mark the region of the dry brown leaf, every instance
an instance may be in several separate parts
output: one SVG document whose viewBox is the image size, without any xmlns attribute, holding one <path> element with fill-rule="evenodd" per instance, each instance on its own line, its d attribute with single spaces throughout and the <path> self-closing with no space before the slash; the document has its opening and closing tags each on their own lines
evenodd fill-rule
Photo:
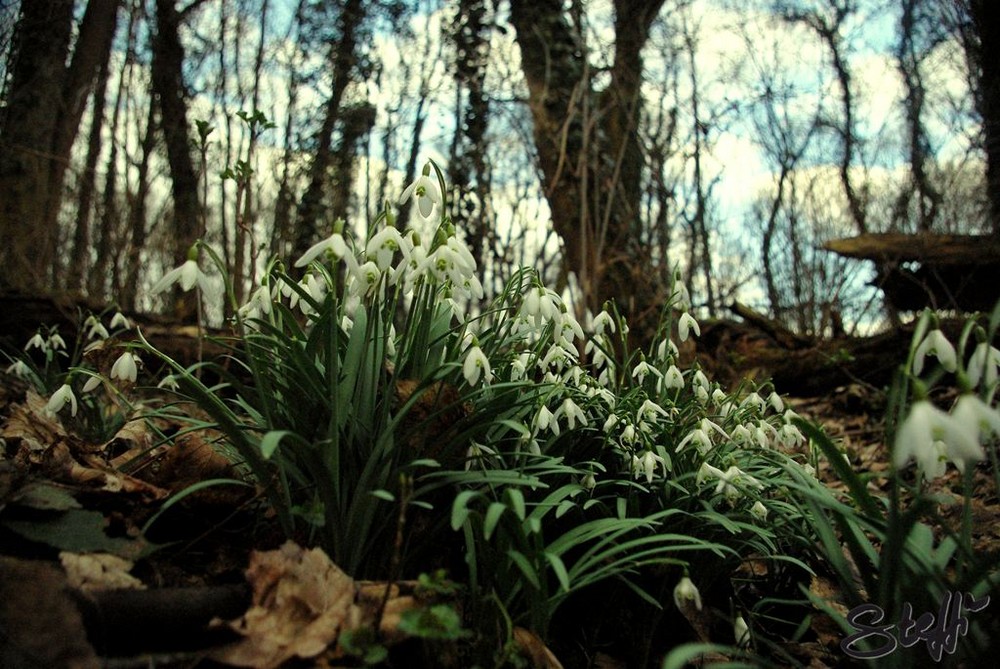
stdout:
<svg viewBox="0 0 1000 669">
<path fill-rule="evenodd" d="M 167 497 L 169 491 L 110 468 L 97 456 L 81 454 L 78 459 L 71 452 L 70 447 L 66 441 L 59 441 L 51 446 L 43 455 L 42 461 L 47 473 L 53 480 L 83 486 L 91 489 L 114 493 L 138 494 L 148 501 L 155 501 Z"/>
<path fill-rule="evenodd" d="M 26 402 L 12 406 L 9 418 L 0 434 L 5 440 L 20 441 L 25 450 L 29 452 L 38 452 L 46 450 L 51 444 L 60 439 L 66 438 L 67 434 L 61 423 L 55 418 L 45 413 L 46 399 L 29 389 L 26 394 Z"/>
<path fill-rule="evenodd" d="M 519 646 L 522 653 L 531 663 L 532 669 L 563 669 L 563 666 L 541 639 L 531 631 L 521 627 L 515 627 L 513 631 L 514 642 Z"/>
<path fill-rule="evenodd" d="M 68 584 L 75 589 L 86 592 L 97 590 L 144 589 L 145 585 L 129 573 L 134 564 L 129 560 L 109 553 L 88 553 L 82 554 L 63 551 L 58 555 L 65 571 Z"/>
<path fill-rule="evenodd" d="M 242 618 L 228 625 L 245 638 L 213 655 L 217 661 L 236 666 L 269 668 L 277 667 L 291 658 L 311 658 L 321 653 L 336 640 L 346 620 L 357 615 L 355 602 L 356 588 L 353 580 L 332 563 L 321 549 L 306 550 L 289 541 L 278 550 L 252 553 L 247 575 L 253 590 L 253 604 Z"/>
</svg>

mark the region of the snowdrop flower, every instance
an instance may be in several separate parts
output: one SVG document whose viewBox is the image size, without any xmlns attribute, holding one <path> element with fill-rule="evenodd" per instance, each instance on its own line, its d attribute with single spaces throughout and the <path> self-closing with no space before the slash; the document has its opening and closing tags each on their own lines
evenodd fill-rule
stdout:
<svg viewBox="0 0 1000 669">
<path fill-rule="evenodd" d="M 569 362 L 575 361 L 575 352 L 557 344 L 553 344 L 549 349 L 544 357 L 539 361 L 538 365 L 541 370 L 546 370 L 551 367 L 557 371 L 563 371 Z"/>
<path fill-rule="evenodd" d="M 733 626 L 734 632 L 734 636 L 737 646 L 744 648 L 748 647 L 750 643 L 750 632 L 747 624 L 742 615 L 737 615 L 734 620 Z"/>
<path fill-rule="evenodd" d="M 271 313 L 272 305 L 271 295 L 265 286 L 262 285 L 255 290 L 246 304 L 239 308 L 239 314 L 245 320 L 258 319 Z"/>
<path fill-rule="evenodd" d="M 758 421 L 752 432 L 753 432 L 754 439 L 760 448 L 770 448 L 772 442 L 778 438 L 776 429 L 765 421 Z"/>
<path fill-rule="evenodd" d="M 295 267 L 304 267 L 314 260 L 322 254 L 328 254 L 332 255 L 334 259 L 339 259 L 348 255 L 348 246 L 341 232 L 344 224 L 342 220 L 338 220 L 334 225 L 334 231 L 329 237 L 318 242 L 309 248 L 294 264 Z"/>
<path fill-rule="evenodd" d="M 188 291 L 197 285 L 202 292 L 208 294 L 211 290 L 211 285 L 208 276 L 200 269 L 197 259 L 197 248 L 193 246 L 188 255 L 188 259 L 181 265 L 171 270 L 157 281 L 150 290 L 150 294 L 158 294 L 177 282 L 183 291 Z"/>
<path fill-rule="evenodd" d="M 22 360 L 18 359 L 9 366 L 6 370 L 6 374 L 13 374 L 20 378 L 25 378 L 30 373 L 30 369 L 26 363 Z"/>
<path fill-rule="evenodd" d="M 776 413 L 781 413 L 785 411 L 784 403 L 780 395 L 778 395 L 776 391 L 772 391 L 768 397 L 767 400 Z"/>
<path fill-rule="evenodd" d="M 594 338 L 587 341 L 584 349 L 586 354 L 590 356 L 591 362 L 594 368 L 604 368 L 611 362 L 601 347 L 596 344 Z"/>
<path fill-rule="evenodd" d="M 483 378 L 485 384 L 489 384 L 492 379 L 492 374 L 489 361 L 482 350 L 478 345 L 473 345 L 466 356 L 463 366 L 463 375 L 470 386 L 476 386 L 480 379 Z"/>
<path fill-rule="evenodd" d="M 969 393 L 961 396 L 950 414 L 961 424 L 971 430 L 977 441 L 981 441 L 984 438 L 988 439 L 993 435 L 1000 435 L 1000 413 L 997 409 L 990 406 L 974 394 Z"/>
<path fill-rule="evenodd" d="M 465 470 L 468 471 L 474 462 L 483 458 L 487 455 L 494 455 L 495 451 L 485 446 L 472 442 L 468 450 L 465 465 Z"/>
<path fill-rule="evenodd" d="M 174 375 L 171 374 L 164 377 L 157 385 L 158 388 L 166 389 L 175 391 L 178 390 L 179 386 Z"/>
<path fill-rule="evenodd" d="M 441 198 L 438 183 L 429 176 L 430 170 L 430 162 L 424 168 L 422 175 L 404 189 L 399 201 L 400 205 L 407 202 L 411 197 L 415 197 L 418 210 L 422 218 L 426 220 L 430 219 L 437 205 L 441 204 Z"/>
<path fill-rule="evenodd" d="M 616 326 L 614 320 L 606 310 L 602 310 L 593 320 L 593 331 L 596 336 L 602 336 L 606 329 L 613 334 L 616 330 Z"/>
<path fill-rule="evenodd" d="M 670 414 L 667 410 L 651 400 L 645 399 L 637 412 L 637 422 L 654 421 L 659 417 L 669 418 Z"/>
<path fill-rule="evenodd" d="M 64 383 L 58 390 L 54 392 L 46 405 L 44 410 L 48 415 L 53 416 L 63 409 L 66 404 L 70 404 L 71 410 L 71 416 L 76 416 L 78 408 L 77 400 L 69 384 Z"/>
<path fill-rule="evenodd" d="M 982 342 L 975 347 L 966 370 L 971 388 L 977 387 L 981 377 L 988 388 L 992 387 L 998 379 L 998 367 L 1000 367 L 1000 351 L 987 342 Z"/>
<path fill-rule="evenodd" d="M 390 265 L 394 254 L 398 251 L 403 251 L 406 256 L 406 242 L 395 227 L 387 225 L 370 239 L 366 247 L 366 253 L 369 259 L 373 259 L 380 270 L 385 271 Z"/>
<path fill-rule="evenodd" d="M 377 265 L 372 261 L 368 261 L 363 264 L 353 267 L 349 267 L 349 273 L 353 281 L 353 288 L 356 295 L 367 295 L 371 293 L 380 281 L 382 274 Z"/>
<path fill-rule="evenodd" d="M 309 273 L 298 283 L 314 301 L 318 303 L 322 302 L 326 296 L 327 286 L 326 282 L 319 276 L 313 273 Z M 290 307 L 294 308 L 297 304 L 303 315 L 308 316 L 315 311 L 312 305 L 309 301 L 302 299 L 298 292 L 293 292 L 290 301 Z"/>
<path fill-rule="evenodd" d="M 725 474 L 721 470 L 707 463 L 707 461 L 702 463 L 702 464 L 698 471 L 696 478 L 696 484 L 699 485 L 703 484 L 709 477 L 720 478 Z"/>
<path fill-rule="evenodd" d="M 50 349 L 54 351 L 62 349 L 66 349 L 66 344 L 62 337 L 57 333 L 53 332 L 53 333 L 49 335 L 47 342 Z"/>
<path fill-rule="evenodd" d="M 664 388 L 677 388 L 679 389 L 684 387 L 684 382 L 683 375 L 679 369 L 675 365 L 671 365 L 663 376 L 662 381 Z"/>
<path fill-rule="evenodd" d="M 678 323 L 678 335 L 681 342 L 685 342 L 689 335 L 689 331 L 693 330 L 696 336 L 700 336 L 700 327 L 696 320 L 686 311 L 680 316 Z"/>
<path fill-rule="evenodd" d="M 643 383 L 645 378 L 652 373 L 655 377 L 660 377 L 661 375 L 659 371 L 652 367 L 643 359 L 635 367 L 632 372 L 632 378 L 635 378 L 640 385 Z"/>
<path fill-rule="evenodd" d="M 89 329 L 87 333 L 87 339 L 98 339 L 103 340 L 108 338 L 109 336 L 108 330 L 102 325 L 99 319 L 92 315 L 90 315 L 84 322 L 83 326 Z"/>
<path fill-rule="evenodd" d="M 780 444 L 787 448 L 792 448 L 804 442 L 805 438 L 801 431 L 793 424 L 787 423 L 777 430 L 777 439 Z"/>
<path fill-rule="evenodd" d="M 913 370 L 914 374 L 919 376 L 923 369 L 925 356 L 929 353 L 933 354 L 947 371 L 952 372 L 956 371 L 956 351 L 940 329 L 934 329 L 928 333 L 918 346 L 914 355 Z"/>
<path fill-rule="evenodd" d="M 582 425 L 587 425 L 589 422 L 582 410 L 571 398 L 567 397 L 563 401 L 560 406 L 556 411 L 554 415 L 555 419 L 565 418 L 567 426 L 571 429 L 575 428 L 578 421 Z"/>
<path fill-rule="evenodd" d="M 81 392 L 89 393 L 96 389 L 100 385 L 102 381 L 101 377 L 97 376 L 91 376 L 84 385 Z"/>
<path fill-rule="evenodd" d="M 962 472 L 967 463 L 981 460 L 986 456 L 978 441 L 978 421 L 971 426 L 960 422 L 957 418 L 942 411 L 926 400 L 919 400 L 913 404 L 907 417 L 897 431 L 893 451 L 893 463 L 896 468 L 901 468 L 913 457 L 930 479 L 944 474 L 944 461 L 949 458 Z M 963 409 L 961 416 L 970 409 Z"/>
<path fill-rule="evenodd" d="M 712 442 L 710 437 L 707 432 L 699 427 L 688 434 L 678 445 L 675 452 L 679 452 L 689 443 L 693 443 L 701 456 L 705 456 L 712 448 Z"/>
<path fill-rule="evenodd" d="M 750 513 L 756 518 L 762 522 L 766 520 L 768 513 L 768 509 L 758 499 L 750 509 Z"/>
<path fill-rule="evenodd" d="M 550 428 L 554 435 L 558 436 L 560 432 L 558 424 L 551 411 L 543 404 L 533 420 L 533 432 L 537 433 Z"/>
<path fill-rule="evenodd" d="M 624 444 L 631 445 L 635 444 L 637 440 L 637 435 L 636 430 L 634 425 L 628 423 L 622 432 L 621 439 Z"/>
<path fill-rule="evenodd" d="M 711 398 L 713 402 L 717 407 L 721 406 L 728 401 L 728 397 L 725 392 L 720 389 L 721 388 L 717 388 L 711 393 Z"/>
<path fill-rule="evenodd" d="M 757 413 L 763 413 L 766 406 L 765 401 L 755 392 L 751 392 L 740 404 L 741 407 L 751 406 Z"/>
<path fill-rule="evenodd" d="M 132 327 L 131 321 L 123 314 L 119 311 L 114 314 L 110 322 L 109 326 L 112 331 L 119 328 L 124 329 L 128 329 Z"/>
<path fill-rule="evenodd" d="M 736 444 L 744 446 L 751 445 L 754 440 L 752 433 L 744 424 L 739 424 L 732 430 L 731 437 L 732 441 Z"/>
<path fill-rule="evenodd" d="M 47 342 L 40 333 L 36 333 L 33 337 L 31 337 L 23 349 L 27 351 L 33 348 L 38 348 L 44 352 L 48 352 L 49 347 Z"/>
<path fill-rule="evenodd" d="M 686 574 L 676 585 L 673 592 L 673 598 L 675 605 L 678 609 L 682 609 L 686 607 L 688 603 L 693 603 L 698 611 L 702 610 L 702 601 L 698 589 Z"/>
<path fill-rule="evenodd" d="M 719 482 L 716 488 L 716 494 L 723 493 L 730 505 L 734 505 L 737 500 L 744 494 L 739 490 L 738 485 L 751 486 L 758 489 L 764 487 L 761 483 L 753 477 L 747 474 L 734 465 L 731 465 L 719 478 Z"/>
<path fill-rule="evenodd" d="M 647 483 L 652 483 L 656 465 L 659 464 L 666 475 L 666 464 L 663 458 L 652 451 L 646 448 L 642 456 L 632 456 L 632 470 L 633 474 L 637 479 L 641 476 L 645 476 Z"/>
<path fill-rule="evenodd" d="M 113 379 L 117 378 L 123 381 L 130 381 L 134 383 L 137 378 L 137 358 L 132 352 L 125 352 L 114 362 L 111 369 L 110 376 Z"/>
<path fill-rule="evenodd" d="M 530 354 L 526 352 L 521 352 L 511 363 L 510 381 L 515 381 L 526 378 L 528 364 L 530 360 Z"/>
<path fill-rule="evenodd" d="M 657 347 L 657 355 L 660 360 L 666 359 L 668 357 L 675 359 L 679 356 L 679 351 L 675 343 L 671 339 L 667 338 L 659 343 Z"/>
</svg>

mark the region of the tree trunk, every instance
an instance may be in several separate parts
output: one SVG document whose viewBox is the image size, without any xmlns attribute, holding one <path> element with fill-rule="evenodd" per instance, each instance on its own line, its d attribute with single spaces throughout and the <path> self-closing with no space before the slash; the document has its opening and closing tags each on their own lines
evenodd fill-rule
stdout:
<svg viewBox="0 0 1000 669">
<path fill-rule="evenodd" d="M 184 15 L 201 3 L 197 0 L 182 12 L 177 9 L 174 0 L 156 0 L 156 32 L 153 39 L 153 51 L 151 71 L 152 85 L 160 115 L 160 125 L 164 137 L 172 183 L 174 245 L 173 254 L 174 264 L 179 265 L 186 260 L 189 248 L 204 234 L 203 210 L 198 197 L 198 177 L 190 151 L 191 136 L 187 115 L 187 95 L 183 79 L 184 50 L 180 40 L 179 29 Z M 181 319 L 191 317 L 196 311 L 196 295 L 175 291 L 175 311 Z"/>
<path fill-rule="evenodd" d="M 313 161 L 310 169 L 308 186 L 298 209 L 293 256 L 297 257 L 306 251 L 318 237 L 324 236 L 317 227 L 324 211 L 323 200 L 328 184 L 328 172 L 332 163 L 332 136 L 341 114 L 341 106 L 345 89 L 350 81 L 357 57 L 357 43 L 358 31 L 366 16 L 367 6 L 360 0 L 346 0 L 342 8 L 339 23 L 339 41 L 331 48 L 332 90 L 325 106 L 323 122 L 317 140 Z"/>
<path fill-rule="evenodd" d="M 987 161 L 986 171 L 991 223 L 994 234 L 1000 236 L 1000 16 L 996 11 L 995 3 L 988 0 L 970 0 L 969 7 L 975 33 L 977 37 L 978 92 L 977 101 L 983 121 L 984 143 Z"/>
<path fill-rule="evenodd" d="M 642 154 L 637 137 L 643 64 L 641 52 L 663 0 L 615 0 L 615 53 L 610 82 L 603 91 L 595 92 L 588 69 L 586 50 L 559 0 L 511 0 L 511 21 L 516 31 L 534 125 L 534 139 L 554 227 L 564 242 L 564 268 L 575 273 L 587 307 L 596 312 L 606 300 L 615 299 L 619 309 L 629 317 L 633 333 L 640 342 L 653 336 L 664 294 L 664 283 L 652 271 L 651 260 L 640 242 L 637 225 L 641 206 Z"/>
<path fill-rule="evenodd" d="M 49 150 L 52 146 L 66 78 L 65 64 L 69 51 L 74 4 L 72 0 L 22 0 L 15 53 L 10 62 L 11 79 L 0 131 L 0 237 L 5 241 L 0 247 L 0 287 L 47 293 L 52 287 L 49 276 L 56 248 L 57 230 L 50 226 L 46 213 L 51 162 Z"/>
<path fill-rule="evenodd" d="M 91 224 L 96 183 L 96 172 L 98 159 L 102 150 L 102 134 L 104 130 L 104 123 L 108 84 L 110 76 L 110 40 L 102 53 L 103 57 L 99 65 L 97 84 L 94 91 L 91 125 L 89 133 L 86 163 L 80 182 L 69 275 L 69 284 L 73 289 L 83 290 L 86 286 L 85 280 L 91 252 Z M 113 24 L 117 19 L 117 11 L 112 18 Z M 109 35 L 114 33 L 114 25 L 112 25 Z"/>
</svg>

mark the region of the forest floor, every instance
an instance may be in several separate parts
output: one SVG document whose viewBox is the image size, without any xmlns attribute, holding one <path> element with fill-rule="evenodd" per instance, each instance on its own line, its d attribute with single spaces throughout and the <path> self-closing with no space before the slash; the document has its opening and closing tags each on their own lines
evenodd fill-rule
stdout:
<svg viewBox="0 0 1000 669">
<path fill-rule="evenodd" d="M 373 621 L 394 644 L 406 637 L 397 629 L 399 614 L 418 599 L 413 582 L 396 583 L 387 593 L 385 584 L 353 583 L 312 552 L 282 548 L 284 538 L 262 510 L 264 505 L 253 487 L 203 483 L 239 477 L 211 444 L 220 436 L 209 430 L 185 431 L 185 426 L 162 421 L 152 429 L 145 420 L 130 420 L 108 441 L 93 444 L 44 412 L 45 400 L 8 374 L 0 380 L 0 435 L 3 439 L 0 482 L 0 667 L 151 667 L 252 666 L 274 648 L 267 639 L 231 644 L 251 626 L 260 634 L 326 649 L 286 666 L 347 666 L 342 647 L 302 618 L 325 617 L 326 628 L 351 615 Z M 835 388 L 820 398 L 789 398 L 789 405 L 802 416 L 818 422 L 841 447 L 856 470 L 878 474 L 889 470 L 884 434 L 885 395 L 861 383 Z M 976 497 L 972 500 L 973 544 L 977 552 L 1000 555 L 1000 507 L 990 474 L 982 467 L 975 475 Z M 809 640 L 787 650 L 807 667 L 848 666 L 851 662 L 838 650 L 842 633 L 829 618 L 815 616 Z M 952 469 L 933 486 L 941 496 L 941 517 L 959 519 L 962 497 L 960 476 Z M 254 589 L 256 598 L 281 582 L 287 605 L 256 609 L 255 621 L 248 612 L 236 625 L 204 625 L 211 618 L 239 619 Z M 532 667 L 562 666 L 537 638 L 522 629 L 519 642 Z M 834 602 L 839 597 L 834 583 L 816 576 L 810 589 Z M 206 486 L 157 516 L 167 499 L 198 484 Z M 591 666 L 609 668 L 627 666 L 611 655 L 599 655 Z M 817 474 L 832 487 L 840 485 L 827 466 Z M 330 613 L 330 593 L 341 593 L 342 608 Z M 888 479 L 875 476 L 868 485 L 885 493 Z M 158 443 L 156 432 L 171 436 L 169 443 Z"/>
</svg>

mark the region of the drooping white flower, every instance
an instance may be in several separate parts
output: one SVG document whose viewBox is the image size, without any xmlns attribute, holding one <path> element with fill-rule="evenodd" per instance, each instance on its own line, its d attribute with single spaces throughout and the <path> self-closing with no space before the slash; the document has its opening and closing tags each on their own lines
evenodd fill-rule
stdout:
<svg viewBox="0 0 1000 669">
<path fill-rule="evenodd" d="M 96 389 L 100 385 L 102 381 L 101 377 L 97 376 L 90 376 L 87 381 L 82 388 L 82 393 L 87 393 L 91 392 Z"/>
<path fill-rule="evenodd" d="M 402 204 L 414 197 L 421 217 L 426 220 L 430 219 L 437 205 L 441 204 L 441 198 L 438 183 L 427 174 L 422 174 L 415 181 L 405 188 L 398 203 Z M 429 172 L 428 168 L 424 170 Z"/>
<path fill-rule="evenodd" d="M 125 352 L 115 360 L 112 366 L 110 374 L 110 378 L 114 379 L 117 378 L 123 381 L 135 382 L 137 378 L 137 358 L 132 352 Z"/>
<path fill-rule="evenodd" d="M 650 365 L 643 359 L 633 368 L 632 377 L 636 379 L 639 384 L 642 384 L 647 376 L 651 374 L 657 377 L 661 376 L 660 372 Z"/>
<path fill-rule="evenodd" d="M 662 379 L 663 386 L 666 388 L 683 388 L 684 384 L 683 373 L 674 365 L 670 365 Z"/>
<path fill-rule="evenodd" d="M 980 443 L 994 435 L 1000 435 L 1000 411 L 986 403 L 975 394 L 967 393 L 960 397 L 951 412 L 955 420 L 970 430 L 975 439 Z M 961 465 L 957 460 L 955 465 L 964 472 L 964 461 Z"/>
<path fill-rule="evenodd" d="M 750 509 L 750 513 L 756 518 L 762 522 L 766 520 L 768 513 L 768 509 L 763 503 L 758 500 L 754 504 Z"/>
<path fill-rule="evenodd" d="M 66 350 L 66 344 L 63 338 L 58 334 L 58 333 L 54 332 L 49 335 L 47 342 L 50 349 L 54 351 L 57 350 Z"/>
<path fill-rule="evenodd" d="M 705 456 L 712 448 L 712 443 L 711 438 L 707 432 L 699 427 L 689 433 L 682 440 L 678 445 L 675 452 L 680 452 L 688 443 L 692 443 L 696 448 L 698 452 L 701 456 Z"/>
<path fill-rule="evenodd" d="M 69 384 L 64 383 L 59 389 L 52 394 L 44 410 L 48 415 L 53 416 L 63 409 L 66 404 L 70 404 L 71 410 L 71 416 L 76 416 L 78 408 L 77 400 Z"/>
<path fill-rule="evenodd" d="M 966 371 L 970 383 L 973 388 L 978 386 L 980 379 L 984 380 L 986 387 L 991 388 L 996 382 L 998 378 L 998 368 L 1000 368 L 1000 351 L 987 342 L 982 342 L 977 345 L 970 358 Z"/>
<path fill-rule="evenodd" d="M 488 359 L 482 350 L 478 345 L 471 346 L 463 364 L 463 375 L 470 386 L 476 386 L 481 377 L 486 385 L 492 381 L 492 374 L 490 364 Z"/>
<path fill-rule="evenodd" d="M 575 428 L 578 422 L 582 425 L 587 425 L 589 422 L 587 417 L 579 406 L 571 399 L 571 398 L 566 397 L 557 409 L 554 415 L 556 420 L 564 418 L 567 425 L 571 430 Z"/>
<path fill-rule="evenodd" d="M 175 391 L 179 389 L 179 385 L 176 380 L 175 376 L 171 374 L 164 377 L 157 385 L 158 388 L 161 388 Z"/>
<path fill-rule="evenodd" d="M 11 364 L 6 370 L 6 374 L 13 374 L 19 378 L 26 378 L 29 373 L 30 375 L 30 367 L 22 360 L 18 359 Z"/>
<path fill-rule="evenodd" d="M 743 408 L 749 407 L 756 411 L 758 414 L 763 412 L 766 406 L 764 399 L 756 392 L 750 392 L 739 405 Z"/>
<path fill-rule="evenodd" d="M 696 478 L 696 483 L 699 485 L 703 484 L 709 477 L 717 478 L 717 479 L 722 477 L 724 473 L 719 469 L 711 465 L 707 461 L 702 463 L 702 464 L 698 471 Z"/>
<path fill-rule="evenodd" d="M 391 264 L 394 254 L 398 251 L 404 251 L 405 257 L 406 242 L 395 227 L 387 225 L 370 239 L 366 247 L 366 253 L 369 259 L 373 259 L 380 270 L 385 271 Z"/>
<path fill-rule="evenodd" d="M 542 405 L 536 415 L 533 421 L 533 432 L 537 433 L 550 428 L 554 435 L 558 436 L 560 432 L 558 422 L 554 417 L 551 411 L 544 405 Z"/>
<path fill-rule="evenodd" d="M 673 592 L 673 598 L 675 605 L 678 609 L 683 609 L 690 603 L 694 604 L 697 610 L 702 610 L 702 602 L 699 590 L 686 574 L 676 585 Z"/>
<path fill-rule="evenodd" d="M 651 400 L 645 399 L 637 412 L 636 422 L 642 423 L 649 421 L 656 421 L 658 417 L 669 418 L 670 414 L 666 409 Z"/>
<path fill-rule="evenodd" d="M 785 408 L 783 399 L 773 390 L 768 397 L 767 400 L 776 413 L 780 414 L 784 412 Z"/>
<path fill-rule="evenodd" d="M 240 315 L 244 320 L 259 319 L 271 313 L 272 305 L 272 299 L 267 287 L 262 285 L 257 288 L 251 295 L 247 303 L 240 307 L 238 311 Z"/>
<path fill-rule="evenodd" d="M 467 455 L 465 463 L 465 470 L 468 471 L 474 463 L 484 458 L 488 455 L 495 455 L 495 451 L 489 447 L 472 442 L 467 452 Z"/>
<path fill-rule="evenodd" d="M 294 264 L 295 267 L 302 267 L 308 264 L 317 258 L 322 254 L 331 254 L 336 260 L 345 257 L 348 253 L 348 247 L 343 235 L 339 232 L 335 232 L 328 237 L 318 242 L 309 248 Z"/>
<path fill-rule="evenodd" d="M 123 314 L 119 311 L 114 314 L 110 322 L 109 327 L 112 331 L 119 328 L 124 329 L 128 329 L 132 327 L 131 321 Z"/>
<path fill-rule="evenodd" d="M 632 472 L 635 477 L 645 476 L 647 483 L 652 483 L 656 467 L 659 464 L 666 474 L 666 464 L 663 458 L 647 448 L 641 456 L 632 455 Z"/>
<path fill-rule="evenodd" d="M 745 620 L 742 615 L 737 615 L 734 620 L 733 626 L 735 642 L 737 646 L 744 648 L 748 647 L 750 643 L 750 630 Z"/>
<path fill-rule="evenodd" d="M 685 311 L 680 317 L 678 321 L 678 335 L 681 342 L 685 342 L 689 336 L 689 332 L 693 331 L 695 335 L 700 337 L 700 326 L 694 318 L 689 312 Z"/>
<path fill-rule="evenodd" d="M 918 346 L 914 354 L 913 369 L 914 374 L 919 376 L 923 370 L 926 354 L 933 354 L 947 371 L 952 372 L 956 371 L 956 353 L 954 348 L 940 329 L 934 329 L 929 332 Z"/>
<path fill-rule="evenodd" d="M 29 350 L 32 348 L 38 348 L 44 352 L 48 351 L 49 347 L 46 339 L 39 333 L 37 333 L 30 338 L 24 348 L 25 351 Z"/>
<path fill-rule="evenodd" d="M 613 334 L 616 330 L 616 326 L 614 320 L 606 310 L 602 310 L 593 320 L 593 330 L 595 335 L 600 336 L 607 330 Z"/>
<path fill-rule="evenodd" d="M 927 476 L 933 478 L 944 473 L 944 460 L 950 460 L 963 469 L 965 464 L 983 459 L 984 453 L 978 441 L 979 424 L 963 425 L 959 420 L 935 407 L 929 400 L 919 400 L 913 404 L 907 417 L 897 429 L 893 451 L 893 463 L 896 468 L 902 468 L 911 457 L 916 460 Z"/>
<path fill-rule="evenodd" d="M 721 476 L 716 488 L 716 494 L 723 493 L 730 505 L 734 505 L 735 503 L 743 494 L 738 486 L 754 487 L 758 489 L 764 487 L 759 481 L 750 475 L 744 472 L 734 465 L 731 465 Z"/>
<path fill-rule="evenodd" d="M 795 425 L 790 423 L 787 423 L 777 430 L 777 439 L 785 448 L 791 448 L 805 442 L 805 437 Z"/>
<path fill-rule="evenodd" d="M 178 283 L 183 291 L 188 291 L 196 286 L 204 293 L 211 293 L 211 285 L 208 277 L 200 268 L 196 258 L 189 257 L 182 265 L 171 270 L 157 281 L 149 291 L 154 295 L 160 293 L 175 283 Z"/>
<path fill-rule="evenodd" d="M 97 317 L 91 315 L 83 322 L 83 327 L 88 329 L 87 336 L 88 339 L 98 339 L 103 340 L 109 338 L 109 333 Z"/>
</svg>

